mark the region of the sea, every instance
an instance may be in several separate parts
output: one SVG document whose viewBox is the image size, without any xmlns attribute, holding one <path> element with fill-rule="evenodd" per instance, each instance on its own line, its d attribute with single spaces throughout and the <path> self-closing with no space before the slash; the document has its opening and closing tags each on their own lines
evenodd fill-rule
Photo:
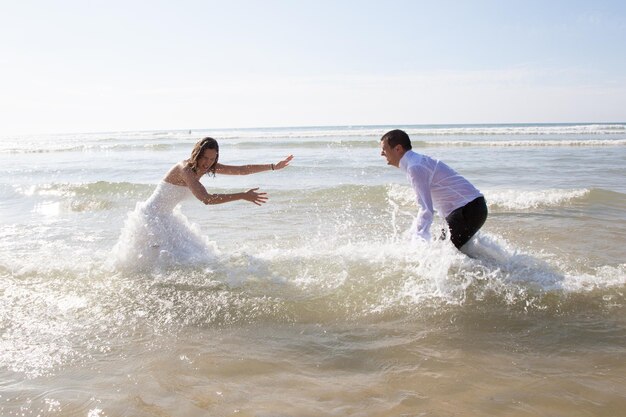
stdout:
<svg viewBox="0 0 626 417">
<path fill-rule="evenodd" d="M 0 416 L 13 416 L 256 416 L 261 417 L 382 416 L 581 416 L 626 416 L 626 123 L 417 125 L 202 129 L 7 136 L 0 137 Z M 231 193 L 259 187 L 270 199 L 261 207 L 243 201 L 207 206 L 191 197 L 174 210 L 207 245 L 203 251 L 185 260 L 118 264 L 120 250 L 130 250 L 124 231 L 133 210 L 150 196 L 171 165 L 188 158 L 195 142 L 207 135 L 220 141 L 220 162 L 231 165 L 276 163 L 292 153 L 295 157 L 286 169 L 241 176 L 207 175 L 201 180 L 210 193 Z M 445 161 L 484 193 L 490 211 L 486 224 L 461 253 L 443 239 L 424 244 L 410 242 L 410 228 L 418 208 L 404 174 L 380 156 L 380 136 L 398 127 L 411 136 L 414 150 Z M 432 230 L 446 226 L 437 216 Z"/>
</svg>

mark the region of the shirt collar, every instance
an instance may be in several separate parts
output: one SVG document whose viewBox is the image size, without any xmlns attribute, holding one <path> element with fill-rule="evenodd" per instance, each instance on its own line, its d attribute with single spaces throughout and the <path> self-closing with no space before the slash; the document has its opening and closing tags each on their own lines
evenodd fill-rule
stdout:
<svg viewBox="0 0 626 417">
<path fill-rule="evenodd" d="M 403 172 L 407 172 L 409 167 L 409 164 L 411 161 L 417 154 L 411 150 L 407 150 L 402 157 L 399 162 L 399 167 Z"/>
</svg>

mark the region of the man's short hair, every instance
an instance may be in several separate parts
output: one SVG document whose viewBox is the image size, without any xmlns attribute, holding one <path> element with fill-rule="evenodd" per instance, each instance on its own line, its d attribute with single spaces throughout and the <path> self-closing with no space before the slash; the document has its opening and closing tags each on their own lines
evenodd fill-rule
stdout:
<svg viewBox="0 0 626 417">
<path fill-rule="evenodd" d="M 390 131 L 383 135 L 381 141 L 387 140 L 387 142 L 391 148 L 395 147 L 397 145 L 401 145 L 405 151 L 412 149 L 411 141 L 407 133 L 400 129 L 396 129 Z"/>
</svg>

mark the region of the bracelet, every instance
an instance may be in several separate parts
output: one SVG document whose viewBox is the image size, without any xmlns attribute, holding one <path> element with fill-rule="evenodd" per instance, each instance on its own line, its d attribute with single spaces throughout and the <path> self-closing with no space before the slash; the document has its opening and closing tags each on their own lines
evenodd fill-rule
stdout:
<svg viewBox="0 0 626 417">
<path fill-rule="evenodd" d="M 275 169 L 274 165 L 272 162 L 271 167 L 272 171 L 276 170 Z"/>
</svg>

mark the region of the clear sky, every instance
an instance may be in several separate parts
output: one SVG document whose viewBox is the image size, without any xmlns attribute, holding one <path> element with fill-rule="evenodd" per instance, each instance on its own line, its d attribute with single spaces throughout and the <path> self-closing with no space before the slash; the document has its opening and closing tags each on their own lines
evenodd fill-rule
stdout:
<svg viewBox="0 0 626 417">
<path fill-rule="evenodd" d="M 285 126 L 388 124 L 571 122 L 626 122 L 626 1 L 526 0 L 463 1 L 273 0 L 244 1 L 84 0 L 0 0 L 0 134 L 134 130 Z"/>
</svg>

